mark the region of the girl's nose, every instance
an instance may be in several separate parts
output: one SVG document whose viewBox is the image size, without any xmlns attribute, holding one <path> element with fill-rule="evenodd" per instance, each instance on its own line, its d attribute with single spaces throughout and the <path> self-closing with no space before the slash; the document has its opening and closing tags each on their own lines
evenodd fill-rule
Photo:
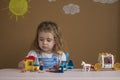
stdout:
<svg viewBox="0 0 120 80">
<path fill-rule="evenodd" d="M 47 41 L 45 40 L 44 39 L 43 44 L 47 44 Z"/>
</svg>

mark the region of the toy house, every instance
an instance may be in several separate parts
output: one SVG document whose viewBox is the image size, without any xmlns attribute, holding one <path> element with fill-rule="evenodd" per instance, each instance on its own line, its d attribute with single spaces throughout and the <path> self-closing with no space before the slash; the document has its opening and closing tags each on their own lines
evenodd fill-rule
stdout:
<svg viewBox="0 0 120 80">
<path fill-rule="evenodd" d="M 33 56 L 29 56 L 25 58 L 25 69 L 30 71 L 31 70 L 33 71 L 36 70 L 34 71 L 39 70 L 39 65 L 37 64 L 35 64 L 35 57 Z"/>
</svg>

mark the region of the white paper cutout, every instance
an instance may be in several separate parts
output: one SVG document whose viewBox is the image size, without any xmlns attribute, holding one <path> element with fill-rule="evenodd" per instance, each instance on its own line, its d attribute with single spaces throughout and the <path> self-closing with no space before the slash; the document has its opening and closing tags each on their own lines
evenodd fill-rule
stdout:
<svg viewBox="0 0 120 80">
<path fill-rule="evenodd" d="M 73 15 L 79 13 L 80 11 L 80 7 L 78 5 L 71 3 L 70 4 L 63 6 L 63 11 L 64 9 L 65 14 L 69 14 Z"/>
<path fill-rule="evenodd" d="M 53 2 L 57 0 L 48 0 L 49 2 Z"/>
<path fill-rule="evenodd" d="M 92 0 L 95 2 L 106 3 L 111 4 L 117 2 L 119 0 Z"/>
</svg>

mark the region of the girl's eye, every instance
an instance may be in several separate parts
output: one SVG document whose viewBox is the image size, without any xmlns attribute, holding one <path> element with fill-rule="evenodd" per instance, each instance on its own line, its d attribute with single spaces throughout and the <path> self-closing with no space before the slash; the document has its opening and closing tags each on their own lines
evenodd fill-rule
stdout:
<svg viewBox="0 0 120 80">
<path fill-rule="evenodd" d="M 44 39 L 39 39 L 39 41 L 44 41 Z"/>
<path fill-rule="evenodd" d="M 51 42 L 53 40 L 51 39 L 47 39 L 48 42 Z"/>
</svg>

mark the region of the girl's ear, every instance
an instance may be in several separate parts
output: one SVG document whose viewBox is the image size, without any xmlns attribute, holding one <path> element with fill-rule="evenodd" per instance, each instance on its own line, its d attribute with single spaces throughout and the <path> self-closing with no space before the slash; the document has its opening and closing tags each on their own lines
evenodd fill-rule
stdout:
<svg viewBox="0 0 120 80">
<path fill-rule="evenodd" d="M 55 41 L 55 45 L 58 46 L 58 41 Z"/>
<path fill-rule="evenodd" d="M 58 45 L 58 41 L 55 41 L 54 44 L 54 48 L 57 49 Z"/>
</svg>

